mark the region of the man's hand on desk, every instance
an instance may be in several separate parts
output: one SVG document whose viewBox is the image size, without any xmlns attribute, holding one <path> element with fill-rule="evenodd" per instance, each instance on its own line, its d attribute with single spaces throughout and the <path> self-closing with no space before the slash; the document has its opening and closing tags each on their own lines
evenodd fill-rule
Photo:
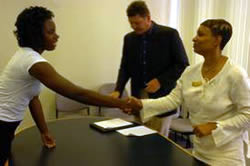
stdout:
<svg viewBox="0 0 250 166">
<path fill-rule="evenodd" d="M 54 148 L 56 146 L 55 139 L 48 133 L 41 133 L 41 138 L 44 145 L 46 147 L 50 149 L 50 148 Z"/>
<path fill-rule="evenodd" d="M 208 123 L 195 126 L 193 126 L 194 130 L 193 131 L 196 136 L 199 137 L 207 136 L 211 134 L 213 132 L 211 131 L 217 128 L 217 127 L 215 122 L 210 122 Z"/>
<path fill-rule="evenodd" d="M 153 79 L 147 83 L 147 87 L 145 89 L 146 92 L 151 93 L 155 93 L 156 92 L 160 89 L 161 85 L 159 81 L 157 80 L 159 79 L 154 78 L 156 79 Z"/>
<path fill-rule="evenodd" d="M 141 100 L 138 99 L 134 97 L 130 97 L 126 99 L 128 106 L 128 108 L 123 109 L 123 112 L 128 114 L 132 114 L 136 115 L 140 113 L 139 112 L 143 107 Z"/>
</svg>

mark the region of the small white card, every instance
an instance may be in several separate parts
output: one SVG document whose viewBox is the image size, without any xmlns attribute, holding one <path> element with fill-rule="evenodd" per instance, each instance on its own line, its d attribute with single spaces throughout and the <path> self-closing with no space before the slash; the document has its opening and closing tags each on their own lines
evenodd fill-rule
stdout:
<svg viewBox="0 0 250 166">
<path fill-rule="evenodd" d="M 101 122 L 97 122 L 93 123 L 103 128 L 114 128 L 126 126 L 131 125 L 134 123 L 128 122 L 119 118 L 115 118 L 115 119 L 100 121 Z"/>
<path fill-rule="evenodd" d="M 128 136 L 142 136 L 152 134 L 157 133 L 157 131 L 151 129 L 144 126 L 135 126 L 137 127 L 133 127 L 125 129 L 118 130 L 116 131 L 123 135 Z"/>
</svg>

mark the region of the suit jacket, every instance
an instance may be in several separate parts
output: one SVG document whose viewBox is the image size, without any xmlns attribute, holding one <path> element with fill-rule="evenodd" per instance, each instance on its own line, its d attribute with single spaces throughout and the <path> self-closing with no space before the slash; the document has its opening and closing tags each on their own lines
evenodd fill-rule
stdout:
<svg viewBox="0 0 250 166">
<path fill-rule="evenodd" d="M 153 22 L 152 28 L 149 33 L 145 32 L 148 41 L 146 59 L 146 78 L 144 78 L 148 82 L 153 79 L 156 78 L 160 81 L 161 87 L 157 92 L 149 95 L 150 98 L 156 98 L 167 95 L 176 86 L 176 82 L 188 64 L 188 60 L 181 40 L 177 31 L 169 27 L 159 25 Z M 122 58 L 115 90 L 120 91 L 121 95 L 127 82 L 131 77 L 131 94 L 136 97 L 140 98 L 140 91 L 146 87 L 143 82 L 143 71 L 142 66 L 141 53 L 142 49 L 141 48 L 142 43 L 141 36 L 136 34 L 135 32 L 129 32 L 124 38 L 123 53 Z"/>
</svg>

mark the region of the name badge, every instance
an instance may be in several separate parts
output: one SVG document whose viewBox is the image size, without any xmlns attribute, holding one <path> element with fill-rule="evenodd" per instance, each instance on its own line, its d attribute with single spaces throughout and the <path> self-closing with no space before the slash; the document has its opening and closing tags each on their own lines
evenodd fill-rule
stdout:
<svg viewBox="0 0 250 166">
<path fill-rule="evenodd" d="M 201 86 L 202 85 L 202 81 L 194 81 L 193 83 L 192 81 L 192 86 L 195 87 Z"/>
</svg>

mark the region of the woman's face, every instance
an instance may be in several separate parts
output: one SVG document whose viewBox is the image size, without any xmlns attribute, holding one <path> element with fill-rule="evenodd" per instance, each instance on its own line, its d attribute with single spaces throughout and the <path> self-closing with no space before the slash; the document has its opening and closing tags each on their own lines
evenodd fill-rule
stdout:
<svg viewBox="0 0 250 166">
<path fill-rule="evenodd" d="M 56 33 L 56 27 L 54 21 L 51 19 L 49 19 L 45 21 L 44 26 L 44 32 L 43 30 L 44 36 L 44 49 L 50 51 L 55 49 L 57 41 L 59 37 Z"/>
<path fill-rule="evenodd" d="M 220 43 L 218 38 L 219 38 L 218 36 L 214 36 L 209 28 L 205 26 L 201 25 L 200 26 L 198 30 L 196 35 L 193 39 L 193 44 L 194 52 L 198 53 L 199 54 L 203 55 L 209 52 L 213 51 L 218 47 Z"/>
</svg>

